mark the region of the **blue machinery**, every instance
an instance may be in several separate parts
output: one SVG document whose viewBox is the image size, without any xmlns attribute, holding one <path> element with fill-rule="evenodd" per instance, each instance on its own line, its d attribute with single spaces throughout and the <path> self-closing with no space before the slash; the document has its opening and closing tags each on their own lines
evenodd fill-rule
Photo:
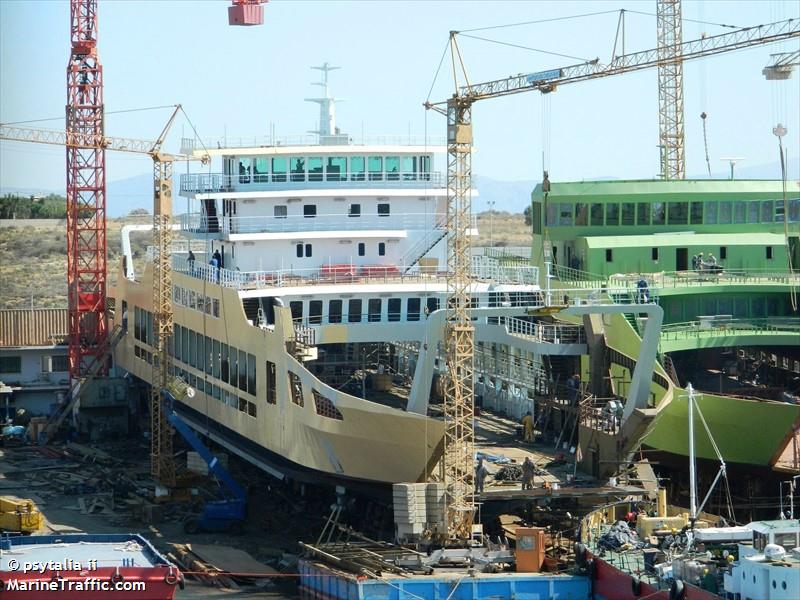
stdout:
<svg viewBox="0 0 800 600">
<path fill-rule="evenodd" d="M 165 400 L 167 417 L 168 421 L 203 459 L 208 466 L 210 472 L 220 484 L 224 498 L 206 502 L 200 515 L 196 517 L 191 517 L 184 522 L 184 528 L 187 533 L 195 533 L 199 531 L 227 531 L 236 532 L 240 531 L 246 515 L 246 495 L 244 489 L 236 482 L 214 454 L 206 447 L 197 435 L 171 407 L 175 397 L 168 391 L 163 389 L 162 394 Z"/>
</svg>

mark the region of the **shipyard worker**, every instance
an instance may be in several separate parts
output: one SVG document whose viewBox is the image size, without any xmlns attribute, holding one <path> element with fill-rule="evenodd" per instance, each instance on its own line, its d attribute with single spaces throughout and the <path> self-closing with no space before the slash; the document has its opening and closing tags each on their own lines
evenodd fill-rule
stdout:
<svg viewBox="0 0 800 600">
<path fill-rule="evenodd" d="M 577 400 L 578 392 L 580 385 L 580 375 L 576 373 L 567 380 L 566 385 L 568 389 L 568 398 L 571 405 L 575 405 Z"/>
<path fill-rule="evenodd" d="M 217 265 L 220 269 L 224 267 L 223 263 L 222 258 L 218 249 L 213 253 L 214 259 L 215 257 L 217 261 Z"/>
<path fill-rule="evenodd" d="M 476 468 L 475 477 L 475 494 L 481 494 L 484 489 L 484 484 L 486 479 L 488 475 L 488 471 L 483 462 L 483 458 L 479 458 Z"/>
<path fill-rule="evenodd" d="M 648 283 L 644 277 L 640 277 L 637 283 L 638 299 L 639 304 L 649 302 L 649 294 Z"/>
<path fill-rule="evenodd" d="M 123 331 L 127 331 L 128 329 L 128 312 L 126 307 L 123 311 L 122 316 L 122 325 Z"/>
<path fill-rule="evenodd" d="M 521 421 L 524 428 L 524 441 L 533 443 L 534 438 L 534 423 L 532 413 L 528 411 Z"/>
<path fill-rule="evenodd" d="M 693 255 L 691 260 L 692 268 L 695 272 L 698 268 L 699 260 L 698 255 Z"/>
<path fill-rule="evenodd" d="M 214 280 L 219 281 L 219 263 L 216 255 L 212 255 L 212 257 L 209 262 L 212 270 L 212 276 Z"/>
<path fill-rule="evenodd" d="M 702 270 L 702 269 L 704 265 L 704 253 L 700 252 L 697 259 L 697 263 L 696 270 Z"/>
<path fill-rule="evenodd" d="M 195 255 L 193 253 L 191 249 L 190 249 L 188 253 L 187 259 L 190 275 L 194 276 Z"/>
<path fill-rule="evenodd" d="M 532 490 L 534 487 L 534 482 L 535 466 L 530 457 L 526 457 L 522 465 L 522 490 Z"/>
</svg>

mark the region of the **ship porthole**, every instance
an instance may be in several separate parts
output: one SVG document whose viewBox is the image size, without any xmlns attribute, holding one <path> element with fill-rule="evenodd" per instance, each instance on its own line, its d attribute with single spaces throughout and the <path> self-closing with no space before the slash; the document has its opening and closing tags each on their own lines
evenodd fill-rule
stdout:
<svg viewBox="0 0 800 600">
<path fill-rule="evenodd" d="M 783 590 L 785 590 L 787 589 L 787 585 L 786 581 L 783 581 L 781 585 Z"/>
<path fill-rule="evenodd" d="M 773 589 L 777 589 L 777 583 L 774 579 L 772 582 L 772 585 Z"/>
</svg>

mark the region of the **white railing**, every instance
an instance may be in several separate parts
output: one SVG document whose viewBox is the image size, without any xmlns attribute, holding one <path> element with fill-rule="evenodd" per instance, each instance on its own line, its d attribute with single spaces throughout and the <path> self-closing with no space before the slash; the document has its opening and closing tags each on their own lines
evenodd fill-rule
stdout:
<svg viewBox="0 0 800 600">
<path fill-rule="evenodd" d="M 408 269 L 412 267 L 446 235 L 447 214 L 438 213 L 433 227 L 429 228 L 424 235 L 419 238 L 404 254 L 402 258 L 402 262 Z"/>
<path fill-rule="evenodd" d="M 284 217 L 268 216 L 239 217 L 223 216 L 208 217 L 199 213 L 181 215 L 181 230 L 206 234 L 211 223 L 213 231 L 226 234 L 286 232 L 375 230 L 397 229 L 404 230 L 429 230 L 440 227 L 443 215 L 438 213 L 394 213 L 390 215 L 367 215 L 351 216 L 347 214 L 318 214 L 313 217 L 294 215 Z"/>
<path fill-rule="evenodd" d="M 538 267 L 534 266 L 520 266 L 504 265 L 497 259 L 486 256 L 472 256 L 472 275 L 479 279 L 514 284 L 523 284 L 534 285 L 538 283 Z"/>
<path fill-rule="evenodd" d="M 540 342 L 559 344 L 581 344 L 586 342 L 584 330 L 582 326 L 570 325 L 552 324 L 537 322 L 533 322 L 513 317 L 502 318 L 502 322 L 510 334 L 515 334 L 533 338 Z"/>
<path fill-rule="evenodd" d="M 238 174 L 232 175 L 221 173 L 202 173 L 182 174 L 180 178 L 180 193 L 215 192 L 241 190 L 269 190 L 333 188 L 390 188 L 394 187 L 433 188 L 445 188 L 446 180 L 441 172 L 371 173 L 290 173 Z"/>
<path fill-rule="evenodd" d="M 181 142 L 182 153 L 188 153 L 194 150 L 226 148 L 247 148 L 320 145 L 320 137 L 316 134 L 297 134 L 281 136 L 228 136 L 198 140 L 183 138 Z M 444 136 L 406 135 L 389 134 L 385 135 L 363 135 L 340 134 L 323 137 L 323 142 L 329 140 L 334 143 L 321 145 L 382 145 L 405 146 L 444 146 L 446 142 Z"/>
<path fill-rule="evenodd" d="M 189 262 L 184 255 L 172 255 L 173 270 L 227 287 L 238 289 L 256 289 L 293 286 L 316 285 L 361 284 L 433 282 L 446 283 L 446 275 L 440 272 L 428 274 L 424 273 L 407 274 L 400 265 L 368 265 L 334 264 L 308 269 L 286 269 L 250 271 L 242 271 L 216 267 L 196 260 Z M 517 284 L 522 283 L 517 276 L 504 279 L 497 279 L 497 283 Z"/>
</svg>

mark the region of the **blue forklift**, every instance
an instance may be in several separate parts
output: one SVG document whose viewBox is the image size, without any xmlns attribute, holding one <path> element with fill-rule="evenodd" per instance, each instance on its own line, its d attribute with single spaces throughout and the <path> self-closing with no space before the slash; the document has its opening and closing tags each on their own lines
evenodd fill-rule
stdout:
<svg viewBox="0 0 800 600">
<path fill-rule="evenodd" d="M 171 390 L 162 390 L 167 410 L 167 420 L 202 458 L 208 466 L 209 473 L 218 481 L 223 498 L 209 501 L 204 504 L 201 514 L 186 518 L 184 522 L 184 532 L 191 534 L 199 532 L 220 532 L 225 531 L 236 534 L 241 533 L 246 516 L 246 493 L 223 466 L 216 456 L 209 450 L 194 431 L 173 409 L 174 396 Z M 192 396 L 194 391 L 187 387 L 184 391 Z"/>
</svg>

